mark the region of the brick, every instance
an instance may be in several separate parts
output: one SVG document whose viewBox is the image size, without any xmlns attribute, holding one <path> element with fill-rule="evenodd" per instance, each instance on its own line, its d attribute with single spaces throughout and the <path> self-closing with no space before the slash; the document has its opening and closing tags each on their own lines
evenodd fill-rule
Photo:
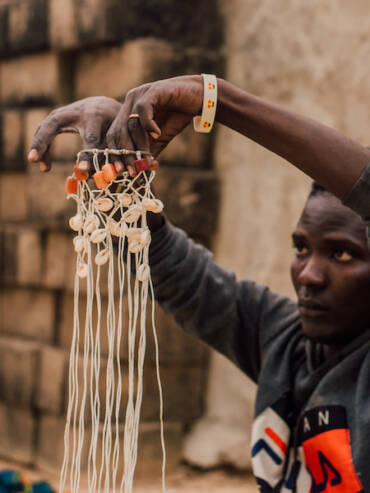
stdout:
<svg viewBox="0 0 370 493">
<path fill-rule="evenodd" d="M 64 403 L 66 385 L 68 356 L 66 351 L 49 346 L 45 346 L 40 349 L 39 376 L 35 400 L 36 407 L 43 412 L 60 415 L 65 407 L 65 401 Z"/>
<path fill-rule="evenodd" d="M 9 46 L 12 51 L 26 51 L 46 48 L 48 44 L 47 17 L 47 0 L 19 0 L 9 5 Z"/>
<path fill-rule="evenodd" d="M 0 219 L 3 221 L 22 221 L 26 219 L 28 215 L 27 204 L 27 195 L 28 191 L 27 184 L 27 176 L 22 173 L 8 173 L 6 174 L 0 174 Z"/>
<path fill-rule="evenodd" d="M 72 268 L 71 259 L 75 255 L 72 244 L 72 239 L 71 235 L 56 230 L 52 230 L 47 233 L 45 245 L 46 247 L 43 275 L 43 284 L 49 288 L 56 288 L 60 289 L 65 286 L 68 275 L 68 271 Z"/>
<path fill-rule="evenodd" d="M 96 44 L 97 41 L 110 41 L 124 38 L 124 21 L 126 10 L 126 6 L 121 0 L 81 0 L 75 3 L 75 14 L 78 21 L 77 25 L 78 31 L 78 37 L 81 44 Z"/>
<path fill-rule="evenodd" d="M 54 337 L 55 313 L 55 298 L 53 293 L 45 291 L 38 291 L 30 289 L 20 288 L 4 289 L 0 292 L 0 329 L 1 333 L 8 333 L 42 341 L 52 341 Z"/>
<path fill-rule="evenodd" d="M 185 2 L 175 2 L 171 0 L 127 0 L 125 4 L 124 21 L 124 33 L 127 38 L 146 36 L 153 36 L 174 42 L 180 46 L 194 46 L 194 37 L 196 32 L 196 45 L 200 47 L 207 47 L 211 50 L 217 50 L 223 40 L 223 27 L 225 23 L 224 17 L 220 16 L 220 10 L 212 0 L 204 0 L 200 2 L 193 0 Z M 160 22 L 154 22 L 159 18 Z"/>
<path fill-rule="evenodd" d="M 17 233 L 14 231 L 6 229 L 0 231 L 0 282 L 5 284 L 8 283 L 16 283 L 17 267 L 17 254 L 15 246 L 17 242 Z"/>
<path fill-rule="evenodd" d="M 0 373 L 1 377 L 0 392 L 0 399 L 8 403 L 20 406 L 32 406 L 37 382 L 36 377 L 37 361 L 39 348 L 37 344 L 33 342 L 14 339 L 9 337 L 0 337 Z"/>
<path fill-rule="evenodd" d="M 104 95 L 115 98 L 120 98 L 132 88 L 156 78 L 156 74 L 162 77 L 169 75 L 168 64 L 173 52 L 171 46 L 161 40 L 147 39 L 141 39 L 130 41 L 120 46 L 90 50 L 80 55 L 76 69 L 76 98 L 80 98 L 105 94 Z"/>
<path fill-rule="evenodd" d="M 1 80 L 1 84 L 0 89 L 1 99 L 6 105 L 24 103 L 30 103 L 55 104 L 62 100 L 63 88 L 59 85 L 62 79 L 61 70 L 58 57 L 55 53 L 45 53 L 25 56 L 3 61 L 0 74 Z"/>
<path fill-rule="evenodd" d="M 53 473 L 59 473 L 63 459 L 64 451 L 64 432 L 66 420 L 64 416 L 58 416 L 46 414 L 41 414 L 40 416 L 37 437 L 38 446 L 34 456 L 35 464 L 40 469 Z M 88 454 L 88 445 L 84 445 L 82 453 L 82 460 L 81 469 L 86 470 L 86 461 Z M 89 444 L 89 430 L 86 425 L 85 432 L 85 444 Z M 71 448 L 73 439 L 71 431 L 70 438 Z"/>
<path fill-rule="evenodd" d="M 9 41 L 8 37 L 9 27 L 9 7 L 7 4 L 3 5 L 4 4 L 0 5 L 0 54 L 3 55 L 7 53 L 8 53 L 9 47 Z"/>
<path fill-rule="evenodd" d="M 193 365 L 207 365 L 209 351 L 208 347 L 194 336 L 181 330 L 176 324 L 172 316 L 165 313 L 157 304 L 155 314 L 155 321 L 158 338 L 160 364 Z M 155 347 L 152 333 L 150 307 L 148 313 L 147 335 L 148 333 L 147 343 L 146 360 L 155 363 Z"/>
<path fill-rule="evenodd" d="M 2 139 L 3 159 L 0 165 L 3 170 L 15 171 L 24 170 L 25 168 L 25 163 L 23 155 L 23 139 L 24 133 L 23 116 L 22 112 L 14 110 L 4 110 L 2 116 Z"/>
<path fill-rule="evenodd" d="M 35 167 L 29 168 L 28 179 L 28 193 L 29 213 L 32 218 L 43 219 L 48 219 L 51 223 L 63 226 L 68 225 L 68 219 L 74 214 L 75 204 L 72 200 L 66 200 L 65 185 L 65 180 L 71 173 L 73 168 L 72 164 L 59 164 L 54 166 L 52 171 L 48 173 L 40 173 Z"/>
<path fill-rule="evenodd" d="M 41 237 L 37 231 L 30 229 L 23 229 L 18 232 L 17 239 L 17 280 L 19 284 L 40 284 L 42 267 L 42 252 Z"/>
<path fill-rule="evenodd" d="M 27 464 L 32 464 L 34 457 L 34 438 L 36 426 L 36 421 L 30 410 L 4 404 L 0 402 L 0 426 L 2 431 L 0 435 L 0 453 L 2 457 Z"/>
<path fill-rule="evenodd" d="M 215 233 L 217 225 L 219 198 L 219 186 L 216 175 L 213 171 L 178 169 L 173 169 L 164 166 L 159 168 L 155 183 L 156 195 L 163 200 L 165 207 L 165 212 L 171 221 L 177 226 L 187 231 L 190 235 L 206 244 L 210 237 Z"/>
<path fill-rule="evenodd" d="M 62 48 L 64 49 L 76 47 L 78 43 L 76 15 L 75 9 L 77 3 L 73 0 L 63 0 L 63 3 L 58 0 L 49 0 L 48 12 L 49 14 L 49 37 L 51 46 L 58 49 Z"/>
<path fill-rule="evenodd" d="M 164 408 L 164 416 L 166 421 L 172 421 L 189 422 L 202 414 L 205 391 L 206 369 L 198 366 L 164 365 L 160 365 L 160 373 L 163 392 Z M 159 411 L 159 407 L 158 386 L 156 378 L 156 369 L 153 364 L 149 363 L 145 365 L 144 376 L 144 388 L 142 410 L 142 419 L 145 421 L 152 421 L 158 419 Z"/>
</svg>

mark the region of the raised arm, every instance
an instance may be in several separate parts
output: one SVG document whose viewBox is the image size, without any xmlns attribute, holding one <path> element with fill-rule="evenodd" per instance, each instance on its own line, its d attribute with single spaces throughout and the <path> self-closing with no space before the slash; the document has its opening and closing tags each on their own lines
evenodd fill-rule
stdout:
<svg viewBox="0 0 370 493">
<path fill-rule="evenodd" d="M 370 150 L 364 147 L 329 127 L 311 119 L 287 110 L 282 107 L 252 95 L 223 80 L 219 80 L 219 95 L 217 116 L 217 121 L 239 132 L 282 157 L 310 176 L 341 199 L 344 199 L 370 160 Z"/>
<path fill-rule="evenodd" d="M 258 377 L 261 362 L 272 341 L 288 329 L 293 330 L 299 319 L 296 304 L 287 298 L 271 292 L 266 286 L 259 285 L 249 280 L 237 281 L 233 273 L 223 269 L 213 262 L 210 252 L 188 238 L 184 232 L 165 222 L 161 229 L 153 234 L 150 249 L 150 258 L 151 272 L 156 298 L 166 311 L 172 314 L 183 329 L 194 334 L 230 359 L 255 381 Z"/>
<path fill-rule="evenodd" d="M 216 120 L 251 139 L 287 160 L 317 181 L 341 199 L 345 198 L 352 187 L 370 161 L 370 150 L 327 126 L 260 98 L 238 88 L 223 79 L 218 79 L 218 98 Z M 149 149 L 156 155 L 201 111 L 203 98 L 203 84 L 201 75 L 177 77 L 144 85 L 130 91 L 117 117 L 108 132 L 107 140 L 110 147 L 123 147 Z M 129 118 L 130 114 L 137 114 L 140 118 Z"/>
</svg>

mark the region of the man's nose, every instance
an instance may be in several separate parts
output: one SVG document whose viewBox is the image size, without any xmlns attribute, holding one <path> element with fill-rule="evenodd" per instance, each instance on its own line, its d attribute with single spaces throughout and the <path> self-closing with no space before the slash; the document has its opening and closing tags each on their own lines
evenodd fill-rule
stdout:
<svg viewBox="0 0 370 493">
<path fill-rule="evenodd" d="M 325 263 L 323 259 L 316 255 L 311 255 L 307 260 L 302 269 L 299 273 L 298 278 L 299 283 L 304 286 L 321 287 L 325 286 L 327 280 L 327 276 L 326 272 Z"/>
</svg>

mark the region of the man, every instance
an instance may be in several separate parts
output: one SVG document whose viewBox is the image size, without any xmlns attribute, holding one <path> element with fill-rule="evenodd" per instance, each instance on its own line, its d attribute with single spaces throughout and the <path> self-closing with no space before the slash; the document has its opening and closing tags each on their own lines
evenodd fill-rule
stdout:
<svg viewBox="0 0 370 493">
<path fill-rule="evenodd" d="M 193 333 L 228 357 L 258 384 L 255 419 L 252 436 L 252 457 L 253 469 L 262 491 L 318 491 L 361 492 L 370 482 L 368 459 L 370 454 L 369 433 L 370 335 L 370 252 L 361 218 L 324 189 L 315 187 L 310 195 L 293 236 L 293 244 L 296 252 L 291 271 L 299 305 L 249 280 L 237 282 L 233 274 L 224 271 L 212 262 L 209 252 L 189 240 L 184 233 L 166 223 L 153 233 L 150 260 L 154 285 L 157 299 L 184 329 Z"/>
<path fill-rule="evenodd" d="M 325 190 L 316 187 L 310 196 L 293 237 L 297 255 L 292 267 L 292 277 L 298 296 L 299 305 L 249 281 L 236 282 L 234 276 L 213 264 L 207 251 L 192 244 L 183 233 L 175 229 L 161 216 L 152 219 L 151 267 L 157 298 L 185 329 L 197 333 L 201 338 L 226 355 L 259 384 L 252 447 L 253 467 L 262 491 L 318 491 L 360 492 L 370 484 L 370 473 L 367 466 L 368 444 L 369 332 L 370 311 L 367 301 L 370 284 L 370 258 L 363 224 L 358 216 Z M 370 210 L 366 196 L 370 151 L 327 127 L 273 105 L 240 90 L 224 81 L 219 81 L 219 100 L 217 120 L 246 135 L 282 156 L 312 176 L 363 215 Z M 143 86 L 129 93 L 123 106 L 105 98 L 91 98 L 55 111 L 39 128 L 29 157 L 31 161 L 43 160 L 42 169 L 49 169 L 48 145 L 56 133 L 74 128 L 81 132 L 85 147 L 116 147 L 148 149 L 156 156 L 202 107 L 202 86 L 198 76 L 187 76 Z M 134 175 L 133 163 L 128 159 L 115 165 L 119 171 L 125 166 Z M 80 165 L 84 171 L 90 166 L 87 157 Z M 100 130 L 111 126 L 106 137 Z M 99 107 L 94 120 L 93 106 Z M 133 113 L 139 117 L 129 119 Z"/>
</svg>

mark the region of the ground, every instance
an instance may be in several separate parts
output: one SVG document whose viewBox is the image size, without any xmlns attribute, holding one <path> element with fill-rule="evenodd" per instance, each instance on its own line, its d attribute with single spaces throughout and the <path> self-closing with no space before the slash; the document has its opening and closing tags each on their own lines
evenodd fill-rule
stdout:
<svg viewBox="0 0 370 493">
<path fill-rule="evenodd" d="M 167 486 L 166 493 L 204 493 L 208 492 L 217 493 L 257 493 L 258 489 L 255 484 L 254 478 L 248 474 L 243 474 L 225 470 L 220 470 L 208 472 L 202 472 L 191 469 L 186 466 L 179 466 L 176 471 L 168 475 L 166 483 Z M 48 473 L 38 470 L 20 466 L 10 462 L 0 460 L 0 470 L 9 468 L 22 471 L 27 478 L 31 481 L 47 481 L 57 489 L 58 477 L 54 474 Z M 162 493 L 160 478 L 154 479 L 140 479 L 134 482 L 134 493 Z M 87 493 L 87 489 L 81 488 L 81 493 Z"/>
</svg>

